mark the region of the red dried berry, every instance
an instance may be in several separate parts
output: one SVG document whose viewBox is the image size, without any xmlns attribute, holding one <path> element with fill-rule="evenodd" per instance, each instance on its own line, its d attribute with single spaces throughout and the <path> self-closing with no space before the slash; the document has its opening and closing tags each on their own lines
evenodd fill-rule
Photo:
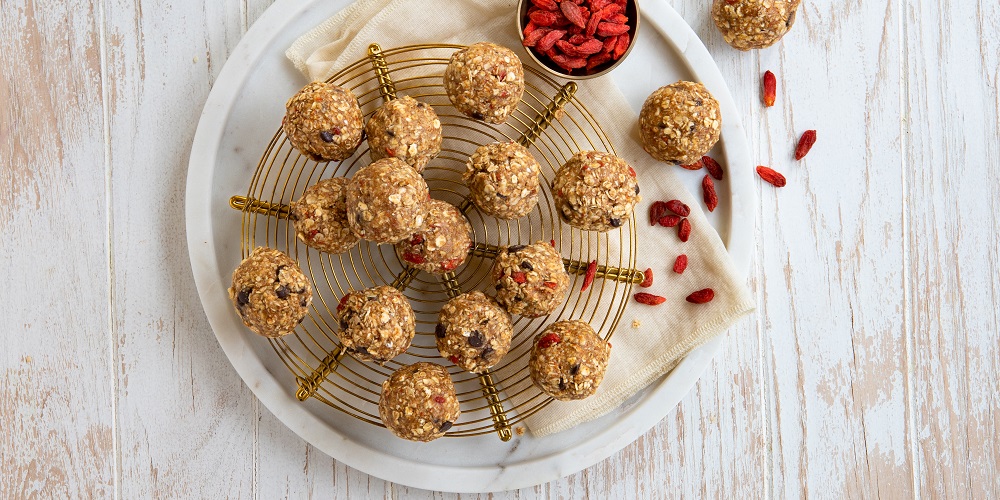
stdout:
<svg viewBox="0 0 1000 500">
<path fill-rule="evenodd" d="M 551 50 L 554 46 L 555 42 L 559 40 L 566 35 L 566 31 L 562 30 L 552 30 L 540 39 L 534 47 L 538 50 L 544 52 Z"/>
<path fill-rule="evenodd" d="M 676 259 L 673 267 L 673 271 L 678 274 L 682 274 L 686 268 L 688 263 L 688 257 L 684 254 L 680 254 Z"/>
<path fill-rule="evenodd" d="M 425 241 L 423 236 L 419 234 L 414 234 L 409 242 L 411 246 L 414 246 L 422 244 Z"/>
<path fill-rule="evenodd" d="M 600 22 L 596 31 L 597 35 L 605 37 L 612 36 L 616 36 L 628 33 L 629 29 L 628 25 L 602 21 Z"/>
<path fill-rule="evenodd" d="M 678 226 L 678 235 L 679 239 L 683 242 L 687 242 L 690 236 L 691 230 L 691 225 L 687 218 L 683 218 Z"/>
<path fill-rule="evenodd" d="M 651 204 L 649 211 L 649 220 L 651 226 L 655 226 L 664 215 L 667 209 L 666 207 L 666 203 L 662 201 L 656 201 Z"/>
<path fill-rule="evenodd" d="M 404 261 L 414 264 L 422 264 L 426 262 L 425 258 L 421 255 L 409 252 L 407 252 L 402 255 Z"/>
<path fill-rule="evenodd" d="M 560 2 L 559 7 L 563 15 L 573 24 L 581 28 L 586 28 L 586 20 L 580 6 L 568 0 Z"/>
<path fill-rule="evenodd" d="M 591 39 L 580 45 L 574 45 L 568 41 L 560 40 L 555 42 L 556 46 L 566 55 L 572 57 L 580 57 L 585 58 L 600 51 L 603 46 L 601 42 L 595 39 Z"/>
<path fill-rule="evenodd" d="M 560 67 L 567 70 L 582 68 L 586 66 L 587 60 L 582 57 L 571 57 L 561 54 L 551 54 L 550 58 Z"/>
<path fill-rule="evenodd" d="M 529 17 L 530 21 L 541 27 L 546 27 L 555 26 L 558 21 L 559 17 L 556 13 L 542 10 L 537 10 L 539 11 L 530 12 Z"/>
<path fill-rule="evenodd" d="M 308 234 L 308 239 L 313 239 L 319 232 L 318 230 L 314 229 L 312 230 L 310 230 Z"/>
<path fill-rule="evenodd" d="M 555 244 L 555 240 L 553 239 L 550 240 L 550 245 L 553 247 L 557 246 Z"/>
<path fill-rule="evenodd" d="M 703 156 L 701 161 L 704 165 L 712 177 L 716 180 L 722 180 L 724 176 L 724 172 L 720 164 L 715 160 L 709 156 Z"/>
<path fill-rule="evenodd" d="M 442 404 L 446 402 L 446 398 L 440 395 L 436 395 L 433 399 L 435 403 Z"/>
<path fill-rule="evenodd" d="M 640 287 L 647 288 L 652 286 L 653 282 L 653 273 L 651 268 L 647 268 L 643 273 L 644 275 L 644 279 L 639 285 Z"/>
<path fill-rule="evenodd" d="M 674 227 L 678 225 L 681 221 L 682 217 L 675 215 L 665 215 L 658 220 L 658 224 L 664 227 Z"/>
<path fill-rule="evenodd" d="M 586 272 L 583 283 L 581 287 L 581 292 L 586 291 L 590 287 L 594 280 L 596 275 L 597 269 L 597 263 L 595 259 L 589 263 L 587 267 Z"/>
<path fill-rule="evenodd" d="M 591 71 L 600 66 L 610 61 L 611 59 L 611 54 L 607 53 L 601 53 L 593 55 L 589 58 L 587 63 L 586 70 Z"/>
<path fill-rule="evenodd" d="M 776 187 L 784 187 L 787 181 L 783 175 L 766 166 L 758 166 L 756 170 L 758 174 L 762 179 Z"/>
<path fill-rule="evenodd" d="M 643 292 L 638 293 L 634 294 L 634 300 L 642 304 L 651 305 L 659 305 L 665 302 L 667 298 L 660 296 L 651 294 Z"/>
<path fill-rule="evenodd" d="M 554 0 L 531 0 L 531 3 L 535 6 L 541 9 L 549 11 L 554 11 L 559 10 L 559 4 Z"/>
<path fill-rule="evenodd" d="M 549 28 L 539 28 L 530 33 L 526 33 L 525 39 L 522 42 L 525 47 L 535 47 L 542 38 L 549 34 L 552 30 Z"/>
<path fill-rule="evenodd" d="M 452 355 L 448 357 L 448 360 L 452 362 L 454 364 L 458 364 L 459 360 L 458 356 Z"/>
<path fill-rule="evenodd" d="M 338 305 L 336 309 L 338 313 L 344 308 L 347 300 L 348 300 L 349 296 L 349 295 L 344 294 L 339 301 Z"/>
<path fill-rule="evenodd" d="M 703 195 L 703 199 L 709 211 L 713 212 L 718 204 L 718 198 L 713 181 L 710 175 L 705 175 L 702 182 Z"/>
<path fill-rule="evenodd" d="M 627 169 L 631 177 L 635 178 L 637 176 L 636 172 L 633 167 L 630 166 L 629 165 Z"/>
<path fill-rule="evenodd" d="M 526 37 L 538 29 L 538 26 L 533 23 L 534 22 L 529 21 L 527 25 L 525 27 L 522 33 Z"/>
<path fill-rule="evenodd" d="M 592 11 L 598 11 L 604 8 L 610 4 L 610 0 L 590 0 L 590 7 Z"/>
<path fill-rule="evenodd" d="M 603 18 L 604 12 L 603 10 L 596 10 L 596 7 L 594 12 L 589 19 L 585 28 L 585 34 L 589 37 L 594 36 L 597 30 L 598 25 Z"/>
<path fill-rule="evenodd" d="M 671 200 L 666 203 L 667 208 L 672 212 L 682 217 L 686 217 L 690 215 L 690 210 L 689 206 L 678 200 Z"/>
<path fill-rule="evenodd" d="M 816 130 L 806 130 L 801 137 L 798 143 L 795 153 L 795 159 L 800 160 L 807 155 L 817 140 L 817 135 Z"/>
<path fill-rule="evenodd" d="M 540 338 L 537 344 L 539 348 L 543 349 L 548 348 L 561 342 L 561 338 L 557 334 L 553 333 L 550 333 L 545 335 Z"/>
<path fill-rule="evenodd" d="M 702 160 L 699 160 L 694 163 L 690 164 L 683 164 L 679 165 L 680 167 L 685 169 L 694 171 L 702 169 L 704 165 L 703 164 Z"/>
<path fill-rule="evenodd" d="M 517 271 L 512 274 L 512 277 L 515 282 L 515 283 L 522 284 L 526 283 L 526 273 Z"/>
<path fill-rule="evenodd" d="M 618 37 L 615 47 L 613 51 L 613 59 L 616 60 L 623 56 L 627 50 L 629 46 L 630 42 L 630 35 L 626 32 Z"/>
<path fill-rule="evenodd" d="M 710 288 L 707 288 L 691 293 L 686 299 L 688 302 L 696 304 L 702 304 L 710 302 L 714 299 L 714 290 Z"/>
<path fill-rule="evenodd" d="M 554 289 L 558 288 L 558 284 L 555 282 L 549 281 L 545 281 L 544 283 L 543 281 L 543 286 L 548 287 L 546 288 Z"/>
<path fill-rule="evenodd" d="M 763 77 L 762 92 L 762 99 L 765 106 L 770 107 L 774 106 L 776 98 L 776 76 L 770 71 L 766 71 Z"/>
</svg>

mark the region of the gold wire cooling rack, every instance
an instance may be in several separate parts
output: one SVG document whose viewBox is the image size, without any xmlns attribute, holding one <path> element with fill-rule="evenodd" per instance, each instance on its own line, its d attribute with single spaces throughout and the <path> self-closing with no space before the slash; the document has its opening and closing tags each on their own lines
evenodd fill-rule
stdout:
<svg viewBox="0 0 1000 500">
<path fill-rule="evenodd" d="M 555 320 L 579 319 L 589 322 L 606 340 L 614 333 L 633 285 L 642 281 L 642 272 L 635 269 L 635 220 L 610 233 L 583 232 L 561 223 L 548 188 L 557 169 L 579 149 L 616 151 L 592 113 L 576 97 L 576 83 L 561 85 L 536 69 L 525 66 L 526 88 L 521 104 L 504 125 L 493 125 L 466 117 L 453 108 L 442 87 L 443 73 L 452 53 L 464 46 L 440 44 L 404 46 L 383 51 L 377 44 L 370 45 L 367 57 L 350 64 L 326 81 L 352 89 L 367 118 L 383 103 L 403 93 L 433 106 L 442 122 L 444 137 L 441 153 L 423 172 L 434 197 L 457 205 L 473 223 L 475 243 L 466 264 L 443 277 L 418 272 L 398 259 L 390 244 L 381 246 L 362 240 L 352 251 L 338 255 L 319 253 L 297 240 L 287 204 L 300 196 L 305 188 L 323 178 L 350 175 L 365 164 L 369 152 L 364 144 L 344 162 L 317 163 L 294 150 L 279 127 L 263 154 L 244 196 L 232 196 L 230 206 L 242 212 L 241 250 L 244 258 L 258 245 L 281 249 L 297 261 L 314 285 L 314 302 L 308 318 L 290 335 L 268 341 L 289 372 L 298 401 L 316 400 L 372 425 L 383 426 L 377 411 L 382 381 L 400 366 L 423 360 L 446 365 L 455 383 L 463 414 L 446 435 L 450 437 L 474 436 L 496 432 L 503 441 L 511 439 L 511 427 L 554 401 L 532 385 L 526 366 L 533 336 Z M 509 354 L 483 375 L 467 373 L 440 357 L 433 337 L 439 309 L 450 297 L 476 289 L 490 292 L 489 270 L 501 246 L 552 240 L 572 277 L 571 291 L 562 308 L 545 318 L 514 318 L 514 336 Z M 358 361 L 343 351 L 336 333 L 336 304 L 347 291 L 388 284 L 402 291 L 412 303 L 417 319 L 417 334 L 408 352 L 382 365 Z M 506 222 L 479 213 L 467 199 L 467 190 L 461 178 L 467 158 L 479 145 L 501 141 L 517 141 L 530 148 L 543 169 L 539 205 L 527 218 Z M 598 261 L 597 282 L 586 292 L 579 291 L 588 262 Z"/>
</svg>

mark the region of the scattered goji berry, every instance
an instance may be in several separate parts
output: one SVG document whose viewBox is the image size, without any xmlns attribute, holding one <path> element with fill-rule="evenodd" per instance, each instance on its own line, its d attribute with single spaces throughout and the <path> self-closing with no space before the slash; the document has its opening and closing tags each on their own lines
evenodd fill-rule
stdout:
<svg viewBox="0 0 1000 500">
<path fill-rule="evenodd" d="M 671 200 L 666 203 L 667 208 L 672 212 L 682 217 L 686 217 L 690 215 L 690 207 L 678 200 Z"/>
<path fill-rule="evenodd" d="M 636 172 L 633 167 L 629 166 L 628 167 L 628 171 L 631 177 L 635 178 L 637 176 Z"/>
<path fill-rule="evenodd" d="M 766 107 L 771 107 L 775 104 L 776 94 L 776 76 L 770 71 L 766 71 L 763 77 L 762 91 L 763 95 L 762 96 L 763 102 Z"/>
<path fill-rule="evenodd" d="M 687 242 L 690 236 L 691 230 L 691 225 L 688 219 L 684 217 L 680 222 L 678 226 L 678 235 L 679 239 L 683 242 Z"/>
<path fill-rule="evenodd" d="M 817 140 L 817 135 L 816 130 L 806 130 L 801 137 L 798 143 L 795 153 L 795 159 L 800 160 L 807 155 Z"/>
<path fill-rule="evenodd" d="M 688 302 L 696 304 L 702 304 L 710 302 L 714 299 L 714 290 L 710 288 L 700 290 L 696 291 L 690 294 L 686 299 Z"/>
<path fill-rule="evenodd" d="M 653 282 L 653 273 L 651 268 L 647 268 L 643 273 L 644 275 L 644 279 L 639 285 L 640 287 L 647 288 L 652 286 Z"/>
<path fill-rule="evenodd" d="M 651 204 L 649 211 L 649 220 L 651 226 L 655 226 L 664 215 L 667 209 L 665 202 L 661 201 L 656 201 Z"/>
<path fill-rule="evenodd" d="M 688 257 L 684 254 L 680 254 L 676 259 L 673 267 L 673 271 L 678 274 L 682 274 L 686 268 L 688 263 Z"/>
<path fill-rule="evenodd" d="M 677 226 L 680 222 L 682 218 L 676 215 L 664 215 L 658 220 L 658 224 L 664 227 L 673 227 Z"/>
<path fill-rule="evenodd" d="M 703 156 L 701 161 L 704 165 L 707 170 L 710 174 L 715 180 L 722 180 L 724 175 L 723 169 L 719 163 L 715 160 L 709 156 Z"/>
<path fill-rule="evenodd" d="M 597 267 L 597 262 L 598 261 L 594 260 L 589 263 L 587 267 L 586 272 L 583 283 L 581 287 L 581 292 L 586 291 L 590 287 L 594 280 L 596 275 Z"/>
<path fill-rule="evenodd" d="M 651 294 L 643 292 L 638 293 L 634 294 L 634 300 L 642 304 L 651 305 L 659 305 L 665 302 L 667 298 L 660 296 Z"/>
<path fill-rule="evenodd" d="M 762 179 L 776 187 L 784 187 L 787 181 L 783 175 L 766 166 L 758 166 L 756 170 L 758 174 Z"/>
<path fill-rule="evenodd" d="M 561 338 L 557 334 L 553 333 L 549 333 L 541 337 L 537 343 L 538 347 L 543 349 L 548 348 L 561 342 Z"/>
<path fill-rule="evenodd" d="M 694 171 L 702 169 L 704 165 L 703 164 L 702 160 L 699 160 L 691 164 L 684 164 L 678 165 L 681 167 L 685 169 Z"/>
<path fill-rule="evenodd" d="M 705 175 L 702 182 L 703 198 L 707 208 L 711 212 L 713 213 L 718 204 L 718 198 L 713 181 L 710 175 Z"/>
<path fill-rule="evenodd" d="M 513 273 L 512 272 L 512 277 L 515 282 L 515 283 L 522 284 L 526 283 L 526 274 L 523 272 L 517 271 Z"/>
</svg>

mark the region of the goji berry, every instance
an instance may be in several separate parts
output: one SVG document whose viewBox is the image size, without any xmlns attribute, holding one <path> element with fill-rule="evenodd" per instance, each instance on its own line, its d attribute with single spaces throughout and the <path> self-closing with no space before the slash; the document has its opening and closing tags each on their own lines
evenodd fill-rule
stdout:
<svg viewBox="0 0 1000 500">
<path fill-rule="evenodd" d="M 452 362 L 454 364 L 458 364 L 459 360 L 458 356 L 452 355 L 448 357 L 448 360 Z"/>
<path fill-rule="evenodd" d="M 525 47 L 535 47 L 541 39 L 552 31 L 550 28 L 539 28 L 528 34 L 527 33 L 523 42 L 522 42 Z"/>
<path fill-rule="evenodd" d="M 651 226 L 655 226 L 664 215 L 667 209 L 666 207 L 666 203 L 662 201 L 656 201 L 651 204 L 649 211 L 649 220 Z"/>
<path fill-rule="evenodd" d="M 703 196 L 704 201 L 709 211 L 712 213 L 718 204 L 718 198 L 713 181 L 710 175 L 705 175 L 702 182 Z"/>
<path fill-rule="evenodd" d="M 550 245 L 553 247 L 557 246 L 555 244 L 555 240 L 553 239 L 550 240 Z"/>
<path fill-rule="evenodd" d="M 624 34 L 630 30 L 628 25 L 602 21 L 600 22 L 596 31 L 596 34 L 600 36 L 616 36 Z"/>
<path fill-rule="evenodd" d="M 667 208 L 674 213 L 682 217 L 686 217 L 690 215 L 690 210 L 689 206 L 678 200 L 671 200 L 666 203 Z"/>
<path fill-rule="evenodd" d="M 561 54 L 551 54 L 550 57 L 559 67 L 568 70 L 576 69 L 585 67 L 587 62 L 585 58 L 581 57 L 571 57 Z"/>
<path fill-rule="evenodd" d="M 563 30 L 552 30 L 540 39 L 535 46 L 537 50 L 544 52 L 548 51 L 553 48 L 555 42 L 561 39 L 567 32 Z"/>
<path fill-rule="evenodd" d="M 586 291 L 590 287 L 594 280 L 596 275 L 597 267 L 597 263 L 595 259 L 589 263 L 587 267 L 586 272 L 583 283 L 581 287 L 581 292 Z"/>
<path fill-rule="evenodd" d="M 816 130 L 806 130 L 801 137 L 798 143 L 795 153 L 795 159 L 800 160 L 806 156 L 816 142 L 817 138 Z"/>
<path fill-rule="evenodd" d="M 549 333 L 541 337 L 537 343 L 538 347 L 543 349 L 548 348 L 561 342 L 561 338 L 557 334 L 553 333 Z"/>
<path fill-rule="evenodd" d="M 680 254 L 676 259 L 673 267 L 673 271 L 678 274 L 682 274 L 686 268 L 688 263 L 688 257 L 684 254 Z"/>
<path fill-rule="evenodd" d="M 653 273 L 651 268 L 648 268 L 643 272 L 644 276 L 644 280 L 638 285 L 641 287 L 647 288 L 652 286 L 653 282 Z"/>
<path fill-rule="evenodd" d="M 602 43 L 596 39 L 592 39 L 578 46 L 572 44 L 567 41 L 559 40 L 555 42 L 556 46 L 566 55 L 574 58 L 579 57 L 585 58 L 590 55 L 599 52 L 602 47 Z"/>
<path fill-rule="evenodd" d="M 560 2 L 559 7 L 563 15 L 573 24 L 581 28 L 585 28 L 586 24 L 586 20 L 580 6 L 570 1 L 567 0 Z"/>
<path fill-rule="evenodd" d="M 617 40 L 615 48 L 613 51 L 613 59 L 617 60 L 624 55 L 628 48 L 630 43 L 630 36 L 627 32 L 620 35 Z"/>
<path fill-rule="evenodd" d="M 350 295 L 344 294 L 339 301 L 338 305 L 336 309 L 338 313 L 344 308 L 347 300 L 348 300 L 349 296 Z"/>
<path fill-rule="evenodd" d="M 724 175 L 723 169 L 719 163 L 715 160 L 709 156 L 703 156 L 701 161 L 704 165 L 707 170 L 710 174 L 715 180 L 722 180 Z"/>
<path fill-rule="evenodd" d="M 602 53 L 606 53 L 610 56 L 617 42 L 617 37 L 607 37 L 603 42 Z"/>
<path fill-rule="evenodd" d="M 441 404 L 445 403 L 446 402 L 446 398 L 440 395 L 436 395 L 433 399 L 436 403 Z"/>
<path fill-rule="evenodd" d="M 404 261 L 414 264 L 421 264 L 425 263 L 425 258 L 421 255 L 409 252 L 407 252 L 402 255 Z"/>
<path fill-rule="evenodd" d="M 714 299 L 714 290 L 710 288 L 700 290 L 696 291 L 690 294 L 686 299 L 688 302 L 696 304 L 702 304 L 710 302 Z"/>
<path fill-rule="evenodd" d="M 643 292 L 638 293 L 634 294 L 634 300 L 642 304 L 651 305 L 659 305 L 665 302 L 667 298 L 660 296 L 651 294 Z"/>
<path fill-rule="evenodd" d="M 762 179 L 776 187 L 784 187 L 787 181 L 783 175 L 766 166 L 758 166 L 756 170 L 758 174 Z"/>
<path fill-rule="evenodd" d="M 558 284 L 555 282 L 549 281 L 545 281 L 544 283 L 543 281 L 543 286 L 548 287 L 546 288 L 554 289 L 558 288 Z"/>
<path fill-rule="evenodd" d="M 590 7 L 592 11 L 597 11 L 602 9 L 606 7 L 610 2 L 610 0 L 590 0 Z"/>
<path fill-rule="evenodd" d="M 635 178 L 637 175 L 633 167 L 629 166 L 628 167 L 628 171 L 631 177 Z"/>
<path fill-rule="evenodd" d="M 419 245 L 423 243 L 424 242 L 424 238 L 422 235 L 418 234 L 414 234 L 411 239 L 409 243 L 413 246 Z"/>
<path fill-rule="evenodd" d="M 577 34 L 572 36 L 567 40 L 570 44 L 577 45 L 584 43 L 586 41 L 591 39 L 591 38 L 582 34 Z"/>
<path fill-rule="evenodd" d="M 702 169 L 704 165 L 703 164 L 702 160 L 699 160 L 694 163 L 690 164 L 684 164 L 678 165 L 681 167 L 685 169 L 694 171 Z"/>
<path fill-rule="evenodd" d="M 554 0 L 531 0 L 531 3 L 541 9 L 549 11 L 555 11 L 559 9 L 558 3 Z"/>
<path fill-rule="evenodd" d="M 681 221 L 681 217 L 676 215 L 664 215 L 658 220 L 658 224 L 664 227 L 674 227 L 678 225 Z"/>
<path fill-rule="evenodd" d="M 594 36 L 597 30 L 598 25 L 602 19 L 604 12 L 603 10 L 595 10 L 592 14 L 587 23 L 584 33 L 589 37 Z"/>
<path fill-rule="evenodd" d="M 537 31 L 538 27 L 535 23 L 529 21 L 527 25 L 525 27 L 523 31 L 523 35 L 526 37 L 535 31 Z"/>
<path fill-rule="evenodd" d="M 512 272 L 512 277 L 515 282 L 515 283 L 522 284 L 526 283 L 526 274 L 523 272 L 518 271 L 513 273 Z"/>
<path fill-rule="evenodd" d="M 678 226 L 678 235 L 679 239 L 683 242 L 687 242 L 689 238 L 691 231 L 691 225 L 687 218 L 683 218 Z"/>
<path fill-rule="evenodd" d="M 766 71 L 763 77 L 762 92 L 762 99 L 765 106 L 770 107 L 774 106 L 776 98 L 776 76 L 770 71 Z"/>
</svg>

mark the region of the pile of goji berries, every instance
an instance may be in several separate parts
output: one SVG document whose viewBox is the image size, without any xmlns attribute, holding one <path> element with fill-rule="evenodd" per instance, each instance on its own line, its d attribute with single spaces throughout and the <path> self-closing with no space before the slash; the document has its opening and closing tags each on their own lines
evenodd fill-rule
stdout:
<svg viewBox="0 0 1000 500">
<path fill-rule="evenodd" d="M 678 237 L 682 242 L 687 242 L 690 236 L 692 227 L 687 217 L 691 214 L 690 207 L 679 200 L 671 200 L 669 201 L 656 201 L 650 206 L 649 219 L 651 226 L 659 225 L 665 227 L 677 227 Z M 686 299 L 689 303 L 703 304 L 714 300 L 714 290 L 707 288 L 691 293 Z M 633 295 L 634 300 L 642 304 L 654 306 L 662 304 L 666 301 L 665 297 L 644 292 L 640 292 Z M 710 181 L 712 176 L 722 179 L 722 168 L 713 160 L 706 156 L 699 163 L 705 164 L 707 159 L 713 166 L 706 166 L 711 173 L 705 177 Z M 688 258 L 686 254 L 681 254 L 674 260 L 673 271 L 677 274 L 682 274 L 688 266 Z M 651 269 L 646 269 L 640 287 L 647 288 L 653 286 L 653 274 Z"/>
<path fill-rule="evenodd" d="M 601 71 L 608 64 L 621 58 L 627 50 L 632 40 L 630 36 L 631 20 L 625 13 L 627 0 L 530 0 L 532 5 L 527 12 L 527 22 L 523 32 L 524 36 L 523 45 L 534 50 L 540 58 L 547 58 L 571 75 L 576 70 L 582 70 L 582 75 Z"/>
</svg>

